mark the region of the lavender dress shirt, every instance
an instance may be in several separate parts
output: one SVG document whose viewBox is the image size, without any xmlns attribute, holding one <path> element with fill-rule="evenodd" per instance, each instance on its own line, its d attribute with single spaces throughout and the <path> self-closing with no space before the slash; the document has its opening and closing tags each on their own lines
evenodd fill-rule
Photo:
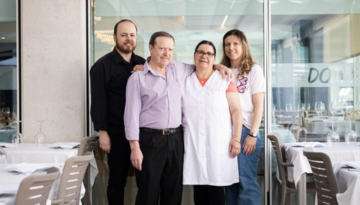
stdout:
<svg viewBox="0 0 360 205">
<path fill-rule="evenodd" d="M 139 140 L 139 128 L 142 127 L 157 129 L 175 128 L 181 126 L 182 116 L 182 87 L 187 76 L 194 72 L 194 65 L 186 64 L 177 60 L 172 60 L 166 68 L 166 78 L 163 77 L 161 73 L 151 69 L 148 63 L 150 56 L 144 65 L 144 70 L 134 73 L 129 79 L 127 83 L 125 112 L 124 116 L 125 130 L 127 140 Z"/>
</svg>

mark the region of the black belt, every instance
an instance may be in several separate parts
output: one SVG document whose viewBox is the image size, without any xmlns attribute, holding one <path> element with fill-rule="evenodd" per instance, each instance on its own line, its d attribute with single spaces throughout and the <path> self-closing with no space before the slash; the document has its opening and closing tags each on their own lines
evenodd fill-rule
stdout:
<svg viewBox="0 0 360 205">
<path fill-rule="evenodd" d="M 182 132 L 183 131 L 183 127 L 181 125 L 177 128 L 169 128 L 160 130 L 160 129 L 143 128 L 140 128 L 140 132 L 147 133 L 152 133 L 164 135 L 169 135 L 174 134 L 178 132 Z"/>
</svg>

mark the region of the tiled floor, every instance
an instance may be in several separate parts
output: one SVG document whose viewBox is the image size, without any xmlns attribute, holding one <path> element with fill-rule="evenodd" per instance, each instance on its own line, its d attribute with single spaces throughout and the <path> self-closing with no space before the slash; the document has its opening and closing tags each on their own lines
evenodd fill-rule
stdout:
<svg viewBox="0 0 360 205">
<path fill-rule="evenodd" d="M 99 166 L 99 173 L 95 181 L 93 188 L 93 205 L 107 205 L 106 190 L 108 178 L 108 172 L 107 167 L 105 162 L 104 166 Z M 125 191 L 125 205 L 134 205 L 137 189 L 134 175 L 133 177 L 128 177 L 127 184 Z M 273 174 L 272 182 L 272 188 L 271 186 L 273 197 L 270 198 L 273 200 L 273 205 L 277 205 L 280 204 L 281 189 L 281 185 L 275 177 L 275 174 Z M 192 186 L 184 186 L 183 193 L 182 205 L 194 205 L 193 200 L 193 193 Z M 264 188 L 265 190 L 265 179 L 264 175 L 258 175 L 258 182 L 260 186 L 262 194 L 263 203 L 264 203 L 265 195 Z M 315 194 L 307 194 L 307 205 L 314 205 L 315 198 Z M 297 198 L 294 196 L 292 196 L 292 205 L 296 205 Z M 98 166 L 105 161 L 98 162 Z"/>
</svg>

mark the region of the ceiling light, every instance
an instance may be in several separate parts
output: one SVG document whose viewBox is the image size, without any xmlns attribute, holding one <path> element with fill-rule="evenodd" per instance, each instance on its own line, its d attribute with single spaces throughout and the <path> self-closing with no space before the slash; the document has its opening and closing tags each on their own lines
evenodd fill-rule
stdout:
<svg viewBox="0 0 360 205">
<path fill-rule="evenodd" d="M 185 0 L 157 0 L 157 1 L 171 4 L 174 3 L 176 3 L 184 1 Z"/>
<path fill-rule="evenodd" d="M 287 0 L 293 3 L 302 4 L 308 3 L 310 1 L 308 0 Z"/>
<path fill-rule="evenodd" d="M 228 17 L 228 16 L 227 14 L 224 18 L 223 23 L 222 21 L 221 27 L 224 27 L 226 21 Z"/>
<path fill-rule="evenodd" d="M 216 1 L 214 0 L 190 0 L 190 1 L 200 4 L 205 4 L 210 3 Z"/>
<path fill-rule="evenodd" d="M 250 0 L 222 0 L 229 3 L 240 3 L 245 2 Z"/>
<path fill-rule="evenodd" d="M 272 0 L 270 1 L 272 5 L 273 4 L 279 3 L 280 0 Z M 257 0 L 257 1 L 262 3 L 265 1 L 263 0 Z"/>
<path fill-rule="evenodd" d="M 2 36 L 1 39 L 3 40 L 7 37 L 4 36 Z"/>
</svg>

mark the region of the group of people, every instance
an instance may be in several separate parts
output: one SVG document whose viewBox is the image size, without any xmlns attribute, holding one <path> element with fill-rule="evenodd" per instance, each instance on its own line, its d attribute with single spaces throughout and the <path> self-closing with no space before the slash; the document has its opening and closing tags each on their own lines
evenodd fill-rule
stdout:
<svg viewBox="0 0 360 205">
<path fill-rule="evenodd" d="M 164 31 L 156 32 L 151 36 L 149 43 L 150 56 L 146 60 L 134 53 L 137 41 L 137 27 L 131 20 L 125 19 L 118 22 L 114 28 L 114 41 L 116 45 L 112 51 L 98 60 L 91 69 L 91 115 L 95 130 L 99 132 L 101 149 L 108 153 L 109 177 L 107 195 L 109 205 L 123 204 L 127 175 L 131 163 L 135 168 L 138 191 L 135 205 L 177 205 L 181 205 L 183 185 L 194 185 L 194 201 L 196 205 L 241 205 L 258 205 L 262 204 L 260 190 L 257 180 L 257 164 L 261 147 L 261 140 L 258 132 L 262 117 L 265 82 L 261 67 L 252 58 L 246 37 L 242 31 L 235 29 L 227 32 L 223 38 L 223 56 L 220 64 L 214 65 L 217 50 L 211 41 L 203 40 L 196 47 L 194 53 L 194 64 L 187 64 L 172 58 L 175 40 L 172 35 Z"/>
</svg>

